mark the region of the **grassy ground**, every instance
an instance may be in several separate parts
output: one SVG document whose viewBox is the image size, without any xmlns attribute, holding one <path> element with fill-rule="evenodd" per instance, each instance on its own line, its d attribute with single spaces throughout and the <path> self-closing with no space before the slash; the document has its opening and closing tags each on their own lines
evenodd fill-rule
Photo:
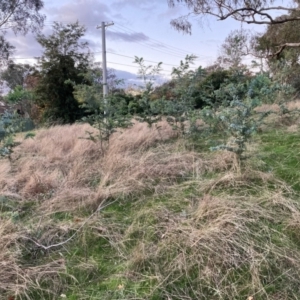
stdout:
<svg viewBox="0 0 300 300">
<path fill-rule="evenodd" d="M 12 162 L 0 160 L 0 299 L 147 299 L 151 300 L 168 299 L 300 299 L 300 204 L 299 200 L 300 184 L 299 160 L 300 156 L 300 135 L 298 127 L 274 126 L 255 136 L 254 141 L 249 148 L 249 158 L 245 163 L 243 173 L 236 172 L 235 156 L 228 152 L 209 152 L 210 141 L 202 137 L 192 141 L 177 139 L 166 123 L 160 123 L 160 133 L 144 124 L 137 124 L 121 133 L 115 134 L 106 150 L 101 150 L 98 144 L 77 137 L 84 137 L 87 130 L 92 130 L 86 125 L 61 126 L 38 131 L 34 139 L 24 141 L 15 151 Z"/>
</svg>

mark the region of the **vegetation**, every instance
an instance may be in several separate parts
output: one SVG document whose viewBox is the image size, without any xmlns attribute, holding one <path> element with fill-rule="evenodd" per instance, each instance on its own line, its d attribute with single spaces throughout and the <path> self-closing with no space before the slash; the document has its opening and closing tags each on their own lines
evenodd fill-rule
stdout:
<svg viewBox="0 0 300 300">
<path fill-rule="evenodd" d="M 32 66 L 28 64 L 16 64 L 12 62 L 1 72 L 1 79 L 6 82 L 7 86 L 11 89 L 15 89 L 18 86 L 24 87 L 25 85 L 25 81 L 28 75 L 32 73 L 36 72 L 35 68 Z"/>
<path fill-rule="evenodd" d="M 73 85 L 69 83 L 82 84 L 84 80 L 83 74 L 87 72 L 89 54 L 84 51 L 87 49 L 87 43 L 78 41 L 85 34 L 85 28 L 78 23 L 64 25 L 58 23 L 54 23 L 53 28 L 53 33 L 48 37 L 39 34 L 37 40 L 44 48 L 44 53 L 39 63 L 40 70 L 40 79 L 36 91 L 36 103 L 44 110 L 44 119 L 48 119 L 54 122 L 58 121 L 62 123 L 71 123 L 79 119 L 83 116 L 83 112 L 73 94 L 74 90 Z"/>
<path fill-rule="evenodd" d="M 99 64 L 92 63 L 87 43 L 81 41 L 86 29 L 78 23 L 64 25 L 56 22 L 49 36 L 38 34 L 37 41 L 45 48 L 37 69 L 24 65 L 9 64 L 1 76 L 12 89 L 6 97 L 11 109 L 0 115 L 0 296 L 0 300 L 46 299 L 167 299 L 251 299 L 300 299 L 300 223 L 299 126 L 300 122 L 297 77 L 298 49 L 281 49 L 284 42 L 296 43 L 297 35 L 291 30 L 299 15 L 291 8 L 284 19 L 268 17 L 264 13 L 270 10 L 268 2 L 224 2 L 168 1 L 172 5 L 182 2 L 196 14 L 212 14 L 222 20 L 230 17 L 246 22 L 258 22 L 257 16 L 263 14 L 270 25 L 262 36 L 249 38 L 243 31 L 233 31 L 225 40 L 215 65 L 191 70 L 197 56 L 187 55 L 172 72 L 172 80 L 159 87 L 155 86 L 155 79 L 161 71 L 162 63 L 147 66 L 143 57 L 134 57 L 143 83 L 135 97 L 120 88 L 120 82 L 113 73 L 109 74 L 110 94 L 103 98 L 102 70 Z M 255 73 L 243 64 L 243 58 L 250 50 L 260 55 L 259 70 Z M 38 14 L 42 1 L 26 1 L 34 11 L 32 26 L 41 26 L 44 18 Z M 35 120 L 40 127 L 32 133 L 26 132 L 27 113 L 31 117 L 33 107 L 37 108 Z M 172 21 L 175 27 L 189 32 L 191 28 L 187 19 Z"/>
<path fill-rule="evenodd" d="M 300 208 L 299 201 L 298 148 L 300 140 L 298 127 L 299 117 L 287 126 L 279 122 L 275 114 L 270 114 L 265 120 L 267 126 L 260 135 L 255 135 L 242 173 L 237 173 L 234 152 L 210 152 L 205 138 L 176 139 L 176 134 L 165 120 L 158 123 L 159 128 L 149 126 L 145 123 L 135 123 L 132 127 L 112 134 L 108 148 L 103 151 L 99 141 L 80 139 L 87 131 L 94 132 L 93 128 L 86 124 L 58 126 L 37 131 L 36 136 L 21 143 L 14 151 L 11 162 L 0 161 L 1 204 L 0 208 L 2 244 L 0 250 L 0 288 L 3 299 L 14 297 L 18 299 L 51 299 L 56 298 L 79 299 L 202 299 L 246 299 L 250 297 L 257 299 L 297 299 L 300 294 L 298 287 L 300 254 L 298 237 Z M 299 102 L 290 103 L 289 110 L 297 109 Z M 260 108 L 266 111 L 275 111 L 274 106 Z M 202 130 L 207 126 L 202 122 Z"/>
<path fill-rule="evenodd" d="M 43 6 L 43 1 L 39 0 L 14 1 L 8 0 L 2 0 L 0 4 L 0 28 L 2 29 L 0 37 L 0 66 L 7 63 L 9 60 L 14 48 L 4 37 L 5 30 L 5 26 L 9 24 L 13 24 L 12 27 L 15 33 L 21 33 L 26 34 L 28 31 L 37 32 L 43 25 L 45 17 L 39 13 Z"/>
</svg>

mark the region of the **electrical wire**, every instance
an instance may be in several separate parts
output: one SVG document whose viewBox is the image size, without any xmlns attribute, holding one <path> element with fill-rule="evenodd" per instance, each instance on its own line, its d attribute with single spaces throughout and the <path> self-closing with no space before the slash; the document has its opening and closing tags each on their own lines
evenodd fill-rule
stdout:
<svg viewBox="0 0 300 300">
<path fill-rule="evenodd" d="M 191 51 L 189 51 L 176 47 L 170 45 L 149 37 L 149 41 L 152 41 L 165 48 L 167 48 L 171 51 L 180 55 L 185 55 L 190 52 Z M 125 30 L 127 30 L 124 32 L 130 32 L 133 34 L 139 34 L 139 33 L 123 25 L 120 25 L 115 23 L 115 26 L 120 29 Z M 195 55 L 199 58 L 209 58 L 212 56 L 202 55 L 195 53 Z M 195 59 L 198 60 L 200 59 Z"/>
</svg>

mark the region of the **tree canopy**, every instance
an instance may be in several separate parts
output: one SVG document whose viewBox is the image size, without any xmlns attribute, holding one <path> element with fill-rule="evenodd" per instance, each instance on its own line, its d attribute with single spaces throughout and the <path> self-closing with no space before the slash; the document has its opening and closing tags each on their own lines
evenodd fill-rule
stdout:
<svg viewBox="0 0 300 300">
<path fill-rule="evenodd" d="M 300 16 L 293 15 L 290 13 L 298 11 L 299 7 L 297 1 L 291 1 L 284 6 L 276 5 L 274 0 L 167 0 L 170 7 L 174 7 L 178 5 L 183 4 L 191 11 L 188 15 L 182 16 L 180 18 L 172 20 L 171 23 L 176 29 L 191 33 L 191 24 L 188 19 L 190 15 L 194 15 L 202 17 L 208 15 L 214 16 L 219 20 L 224 20 L 230 18 L 232 18 L 238 21 L 250 24 L 263 24 L 267 25 L 284 23 L 297 20 L 300 20 Z M 278 16 L 278 13 L 285 14 L 279 18 L 274 17 L 274 11 Z"/>
<path fill-rule="evenodd" d="M 186 15 L 181 16 L 178 18 L 171 20 L 171 24 L 175 29 L 191 34 L 192 26 L 190 19 L 191 16 L 195 16 L 201 19 L 206 16 L 212 16 L 221 21 L 231 18 L 237 21 L 249 24 L 269 25 L 269 27 L 275 26 L 280 24 L 286 27 L 292 26 L 292 31 L 295 32 L 294 25 L 284 25 L 285 24 L 295 24 L 300 21 L 299 6 L 299 1 L 297 0 L 284 2 L 283 5 L 278 5 L 275 0 L 167 0 L 170 7 L 175 7 L 184 4 L 190 12 Z M 287 47 L 300 47 L 300 39 L 294 40 L 290 42 L 284 38 L 270 56 L 276 56 Z"/>
<path fill-rule="evenodd" d="M 40 11 L 43 7 L 43 0 L 1 0 L 0 5 L 0 28 L 5 29 L 12 28 L 16 34 L 18 32 L 26 33 L 29 31 L 38 31 L 43 24 L 45 16 L 40 14 Z"/>
<path fill-rule="evenodd" d="M 7 62 L 14 48 L 10 43 L 6 41 L 4 36 L 7 29 L 12 29 L 16 34 L 18 33 L 25 34 L 30 31 L 37 32 L 43 25 L 45 18 L 46 17 L 39 12 L 43 7 L 43 0 L 0 0 L 0 28 L 2 33 L 0 36 L 0 66 Z"/>
<path fill-rule="evenodd" d="M 14 89 L 17 86 L 23 86 L 25 81 L 26 77 L 31 74 L 35 71 L 34 67 L 28 64 L 22 64 L 10 63 L 1 73 L 0 78 L 5 81 L 10 89 Z"/>
<path fill-rule="evenodd" d="M 43 56 L 39 59 L 40 75 L 40 79 L 36 91 L 38 105 L 43 108 L 47 118 L 65 123 L 66 122 L 73 122 L 80 117 L 82 111 L 73 94 L 74 91 L 73 84 L 81 84 L 85 79 L 82 75 L 87 72 L 89 60 L 89 55 L 86 42 L 80 41 L 85 32 L 85 28 L 77 22 L 65 25 L 60 23 L 54 23 L 53 28 L 53 32 L 49 37 L 42 34 L 38 35 L 37 40 L 44 48 Z"/>
</svg>

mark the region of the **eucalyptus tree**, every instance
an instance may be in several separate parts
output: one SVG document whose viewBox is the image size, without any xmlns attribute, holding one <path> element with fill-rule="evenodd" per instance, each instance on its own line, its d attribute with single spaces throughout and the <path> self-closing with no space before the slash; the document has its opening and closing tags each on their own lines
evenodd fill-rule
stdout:
<svg viewBox="0 0 300 300">
<path fill-rule="evenodd" d="M 244 30 L 239 29 L 237 30 L 232 30 L 229 34 L 225 39 L 221 46 L 220 54 L 217 60 L 220 66 L 226 69 L 231 69 L 236 70 L 242 68 L 243 66 L 242 62 L 244 57 L 249 54 L 248 41 L 248 33 Z"/>
<path fill-rule="evenodd" d="M 271 26 L 293 22 L 300 22 L 299 6 L 300 2 L 297 0 L 292 0 L 286 1 L 280 5 L 275 0 L 167 0 L 170 7 L 185 5 L 189 11 L 189 13 L 178 18 L 171 20 L 171 25 L 176 29 L 190 34 L 192 29 L 192 25 L 190 21 L 190 17 L 198 17 L 200 20 L 205 17 L 211 16 L 221 21 L 231 18 L 239 22 L 250 24 L 267 25 Z M 270 54 L 273 55 L 277 55 L 287 47 L 300 47 L 300 38 L 291 42 L 285 39 L 282 40 L 280 45 L 277 45 L 276 50 Z"/>
<path fill-rule="evenodd" d="M 14 48 L 5 38 L 6 31 L 10 29 L 14 31 L 15 34 L 25 34 L 29 32 L 38 32 L 43 25 L 45 18 L 40 12 L 44 4 L 42 0 L 0 0 L 0 28 L 1 32 L 0 37 L 0 65 L 5 64 L 8 60 L 12 53 Z"/>
<path fill-rule="evenodd" d="M 17 86 L 24 86 L 26 77 L 37 71 L 36 70 L 35 67 L 31 65 L 27 64 L 17 64 L 12 62 L 8 64 L 8 66 L 1 72 L 0 76 L 1 80 L 5 81 L 7 85 L 10 89 L 14 89 Z"/>
</svg>

